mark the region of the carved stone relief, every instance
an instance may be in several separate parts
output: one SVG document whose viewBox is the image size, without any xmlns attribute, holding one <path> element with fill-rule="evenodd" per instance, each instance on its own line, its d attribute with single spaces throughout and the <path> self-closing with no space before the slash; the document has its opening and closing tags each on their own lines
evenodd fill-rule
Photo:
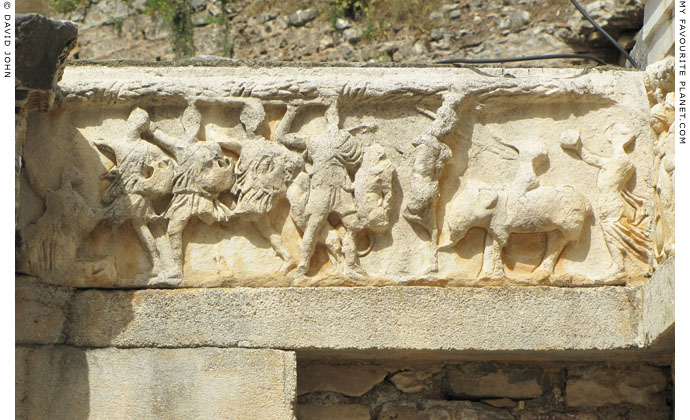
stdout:
<svg viewBox="0 0 690 420">
<path fill-rule="evenodd" d="M 16 14 L 15 46 L 16 61 L 15 80 L 15 211 L 18 206 L 20 171 L 23 165 L 22 154 L 23 147 L 26 136 L 26 120 L 29 113 L 34 110 L 47 111 L 54 103 L 56 96 L 57 85 L 63 74 L 65 63 L 70 52 L 76 45 L 77 35 L 77 25 L 71 22 L 52 20 L 37 14 Z"/>
<path fill-rule="evenodd" d="M 177 69 L 159 70 L 147 81 L 120 80 L 120 69 L 86 68 L 66 73 L 66 101 L 59 110 L 30 120 L 23 182 L 30 187 L 22 198 L 20 269 L 53 283 L 110 287 L 410 285 L 582 285 L 627 284 L 645 279 L 652 256 L 659 258 L 656 241 L 661 224 L 658 211 L 668 199 L 661 177 L 653 178 L 653 168 L 665 167 L 660 153 L 652 160 L 653 145 L 642 74 L 631 72 L 590 74 L 567 70 L 540 71 L 516 70 L 513 77 L 446 69 L 422 82 L 425 69 L 376 69 L 383 74 L 372 80 L 365 69 L 319 69 L 305 76 L 296 69 L 272 69 L 257 75 L 244 68 L 225 68 L 219 76 L 210 69 L 193 68 L 194 77 L 177 78 Z M 54 165 L 40 165 L 48 147 L 57 154 Z"/>
<path fill-rule="evenodd" d="M 658 265 L 675 254 L 675 175 L 675 99 L 674 60 L 672 56 L 648 67 L 645 82 L 648 92 L 648 97 L 651 108 L 650 124 L 655 137 L 653 174 L 654 204 L 653 239 L 652 243 L 654 264 Z"/>
</svg>

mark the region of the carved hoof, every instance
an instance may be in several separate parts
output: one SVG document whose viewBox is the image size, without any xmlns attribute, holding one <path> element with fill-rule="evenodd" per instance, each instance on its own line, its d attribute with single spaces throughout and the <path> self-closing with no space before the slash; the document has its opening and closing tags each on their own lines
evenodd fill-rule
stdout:
<svg viewBox="0 0 690 420">
<path fill-rule="evenodd" d="M 292 281 L 292 286 L 305 286 L 307 282 L 306 275 L 307 268 L 303 265 L 299 265 L 296 270 L 295 273 L 294 277 Z"/>
<path fill-rule="evenodd" d="M 167 287 L 178 286 L 183 280 L 181 271 L 175 270 L 173 271 L 163 272 L 156 276 L 152 276 L 149 281 L 149 286 L 160 287 Z"/>
<path fill-rule="evenodd" d="M 158 265 L 154 264 L 150 271 L 150 276 L 152 277 L 156 277 L 158 276 L 160 272 L 160 267 L 159 269 Z"/>
<path fill-rule="evenodd" d="M 544 270 L 538 269 L 533 271 L 530 277 L 535 281 L 540 282 L 545 281 L 550 278 L 552 273 L 549 272 Z"/>
<path fill-rule="evenodd" d="M 438 273 L 438 264 L 436 263 L 437 264 L 432 264 L 429 266 L 427 268 L 422 274 L 423 275 L 427 275 L 434 274 Z"/>
<path fill-rule="evenodd" d="M 624 268 L 613 265 L 602 277 L 602 283 L 607 284 L 620 284 L 625 282 L 623 280 L 625 276 Z"/>
<path fill-rule="evenodd" d="M 479 279 L 484 281 L 489 280 L 501 280 L 505 278 L 505 273 L 501 272 L 494 272 L 490 274 L 480 273 L 479 278 Z"/>
<path fill-rule="evenodd" d="M 368 277 L 368 273 L 359 265 L 354 265 L 350 266 L 347 266 L 344 271 L 344 275 L 349 279 L 354 280 L 363 280 Z"/>
<path fill-rule="evenodd" d="M 172 278 L 159 275 L 160 276 L 152 277 L 149 282 L 149 285 L 153 287 L 171 287 L 178 286 L 182 282 L 182 278 Z"/>
<path fill-rule="evenodd" d="M 294 261 L 290 260 L 283 262 L 279 270 L 280 274 L 287 275 L 291 270 L 297 266 L 297 265 Z"/>
</svg>

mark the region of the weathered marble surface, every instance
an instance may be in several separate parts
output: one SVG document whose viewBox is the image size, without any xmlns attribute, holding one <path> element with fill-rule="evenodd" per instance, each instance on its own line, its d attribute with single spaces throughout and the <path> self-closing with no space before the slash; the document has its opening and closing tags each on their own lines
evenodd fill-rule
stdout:
<svg viewBox="0 0 690 420">
<path fill-rule="evenodd" d="M 46 114 L 33 114 L 28 123 L 19 227 L 21 238 L 19 269 L 50 283 L 83 287 L 425 285 L 451 286 L 639 284 L 650 272 L 655 211 L 655 140 L 643 72 L 629 71 L 561 69 L 501 69 L 285 67 L 129 67 L 81 66 L 67 68 L 61 86 L 66 96 L 61 106 Z"/>
</svg>

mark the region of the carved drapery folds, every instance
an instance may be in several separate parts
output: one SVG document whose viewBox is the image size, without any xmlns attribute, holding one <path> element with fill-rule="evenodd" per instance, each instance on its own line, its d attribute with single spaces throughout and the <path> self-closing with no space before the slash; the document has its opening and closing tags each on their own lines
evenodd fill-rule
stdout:
<svg viewBox="0 0 690 420">
<path fill-rule="evenodd" d="M 674 151 L 675 123 L 675 85 L 674 58 L 670 57 L 648 67 L 645 79 L 651 111 L 650 120 L 650 125 L 655 136 L 653 173 L 654 205 L 655 210 L 652 241 L 654 264 L 658 265 L 675 254 L 674 246 L 675 242 L 675 200 L 674 195 L 675 175 L 675 155 Z"/>
<path fill-rule="evenodd" d="M 110 287 L 185 286 L 475 285 L 538 284 L 565 285 L 630 284 L 644 279 L 652 260 L 669 253 L 669 245 L 656 245 L 661 229 L 667 244 L 668 221 L 658 210 L 672 205 L 659 169 L 666 169 L 669 152 L 652 140 L 651 128 L 668 136 L 669 126 L 656 123 L 654 107 L 650 119 L 641 72 L 587 73 L 570 70 L 539 71 L 516 70 L 514 77 L 445 69 L 421 83 L 423 69 L 378 69 L 374 80 L 366 69 L 319 69 L 309 76 L 291 68 L 265 70 L 269 77 L 241 68 L 209 69 L 192 67 L 184 79 L 177 78 L 176 69 L 156 69 L 145 82 L 120 79 L 124 69 L 75 68 L 61 110 L 36 120 L 29 138 L 42 138 L 58 154 L 54 168 L 39 165 L 46 151 L 28 142 L 22 205 L 29 209 L 21 221 L 20 269 L 54 283 Z M 99 72 L 100 80 L 89 79 L 89 72 Z"/>
</svg>

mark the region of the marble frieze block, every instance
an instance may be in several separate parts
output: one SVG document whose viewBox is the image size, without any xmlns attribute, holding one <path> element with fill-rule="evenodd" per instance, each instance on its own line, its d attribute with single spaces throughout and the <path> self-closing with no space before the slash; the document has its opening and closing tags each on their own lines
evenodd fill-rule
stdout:
<svg viewBox="0 0 690 420">
<path fill-rule="evenodd" d="M 449 286 L 528 285 L 578 286 L 632 284 L 643 282 L 655 264 L 672 254 L 672 216 L 659 215 L 661 207 L 673 213 L 672 156 L 660 149 L 657 139 L 669 137 L 672 107 L 660 78 L 669 77 L 662 67 L 655 73 L 617 70 L 322 67 L 162 67 L 85 65 L 66 68 L 61 85 L 61 104 L 47 113 L 32 113 L 27 124 L 18 225 L 18 270 L 50 283 L 82 287 L 327 286 L 420 285 Z"/>
</svg>

